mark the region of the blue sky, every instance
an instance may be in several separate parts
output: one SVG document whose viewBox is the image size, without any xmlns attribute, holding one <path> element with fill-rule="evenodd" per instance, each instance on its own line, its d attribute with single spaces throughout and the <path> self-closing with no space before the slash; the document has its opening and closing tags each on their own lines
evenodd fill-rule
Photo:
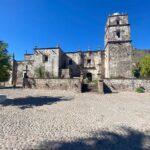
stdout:
<svg viewBox="0 0 150 150">
<path fill-rule="evenodd" d="M 104 29 L 108 15 L 115 12 L 128 13 L 131 26 L 131 33 L 134 47 L 146 49 L 150 48 L 150 0 L 0 0 L 0 39 L 8 43 L 9 45 L 9 52 L 12 53 L 14 52 L 17 60 L 22 60 L 26 49 L 30 53 L 32 53 L 35 46 L 40 47 L 55 47 L 58 42 L 64 51 L 75 51 L 79 48 L 82 50 L 87 50 L 89 46 L 91 50 L 96 50 L 99 46 L 102 50 L 104 47 Z"/>
</svg>

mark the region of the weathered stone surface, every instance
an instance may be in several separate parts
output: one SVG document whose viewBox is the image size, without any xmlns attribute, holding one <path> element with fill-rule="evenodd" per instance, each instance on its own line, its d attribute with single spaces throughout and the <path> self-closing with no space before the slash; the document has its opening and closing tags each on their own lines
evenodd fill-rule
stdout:
<svg viewBox="0 0 150 150">
<path fill-rule="evenodd" d="M 78 92 L 81 92 L 81 84 L 80 79 L 30 79 L 26 80 L 26 86 L 24 87 L 29 88 L 42 89 L 59 90 L 66 90 Z"/>
<path fill-rule="evenodd" d="M 144 87 L 144 88 L 146 92 L 150 92 L 150 80 L 142 79 L 104 79 L 104 82 L 111 90 L 116 92 L 117 91 L 132 91 L 139 87 Z"/>
<path fill-rule="evenodd" d="M 62 69 L 61 78 L 66 78 L 64 79 L 71 78 L 71 74 L 72 76 L 71 71 L 68 67 L 68 69 Z"/>
<path fill-rule="evenodd" d="M 51 77 L 49 78 L 60 78 L 63 76 L 65 77 L 63 78 L 79 77 L 82 69 L 84 78 L 86 78 L 87 74 L 91 72 L 92 78 L 93 80 L 97 79 L 97 75 L 98 69 L 99 68 L 98 64 L 101 64 L 102 72 L 104 76 L 104 56 L 102 51 L 95 51 L 77 52 L 65 53 L 59 48 L 51 48 L 47 49 L 41 48 L 36 48 L 34 53 L 33 55 L 29 54 L 25 54 L 25 60 L 16 62 L 15 68 L 16 72 L 17 84 L 22 84 L 23 82 L 23 78 L 25 73 L 27 73 L 28 77 L 31 78 L 36 78 L 35 73 L 35 69 L 38 67 L 42 66 L 46 69 L 44 70 L 49 73 Z M 44 57 L 47 56 L 47 60 L 48 61 L 44 62 Z M 70 73 L 65 72 L 70 69 Z M 87 63 L 89 59 L 90 63 Z M 71 63 L 68 62 L 71 61 Z"/>
<path fill-rule="evenodd" d="M 105 30 L 105 76 L 106 78 L 121 77 L 129 78 L 133 76 L 131 74 L 132 66 L 132 49 L 131 42 L 130 27 L 128 23 L 128 16 L 126 15 L 117 16 L 119 15 L 113 15 L 108 18 L 108 19 Z"/>
<path fill-rule="evenodd" d="M 104 91 L 103 80 L 99 80 L 98 83 L 98 91 L 100 94 L 104 94 Z"/>
</svg>

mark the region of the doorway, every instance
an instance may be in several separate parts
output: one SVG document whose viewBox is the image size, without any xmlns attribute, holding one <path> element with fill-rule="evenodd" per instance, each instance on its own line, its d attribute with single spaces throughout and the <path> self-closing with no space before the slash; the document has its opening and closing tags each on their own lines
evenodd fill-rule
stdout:
<svg viewBox="0 0 150 150">
<path fill-rule="evenodd" d="M 86 76 L 90 82 L 91 80 L 92 82 L 92 73 L 87 73 Z"/>
</svg>

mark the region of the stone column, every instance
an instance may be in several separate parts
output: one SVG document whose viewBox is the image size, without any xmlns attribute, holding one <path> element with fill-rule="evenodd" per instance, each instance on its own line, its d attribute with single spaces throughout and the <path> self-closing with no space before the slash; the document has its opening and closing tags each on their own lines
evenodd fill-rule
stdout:
<svg viewBox="0 0 150 150">
<path fill-rule="evenodd" d="M 98 73 L 98 91 L 100 94 L 104 94 L 104 88 L 103 81 L 102 77 L 100 73 Z"/>
<path fill-rule="evenodd" d="M 80 82 L 83 83 L 83 71 L 81 69 L 80 78 Z"/>
</svg>

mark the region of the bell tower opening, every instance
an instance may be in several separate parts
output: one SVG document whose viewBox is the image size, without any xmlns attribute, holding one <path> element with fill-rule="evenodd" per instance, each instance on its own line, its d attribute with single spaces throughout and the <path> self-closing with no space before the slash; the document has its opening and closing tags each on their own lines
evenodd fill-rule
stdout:
<svg viewBox="0 0 150 150">
<path fill-rule="evenodd" d="M 116 21 L 117 26 L 118 25 L 120 24 L 120 20 L 118 18 Z"/>
<path fill-rule="evenodd" d="M 117 37 L 120 38 L 120 30 L 117 30 L 116 33 Z"/>
</svg>

